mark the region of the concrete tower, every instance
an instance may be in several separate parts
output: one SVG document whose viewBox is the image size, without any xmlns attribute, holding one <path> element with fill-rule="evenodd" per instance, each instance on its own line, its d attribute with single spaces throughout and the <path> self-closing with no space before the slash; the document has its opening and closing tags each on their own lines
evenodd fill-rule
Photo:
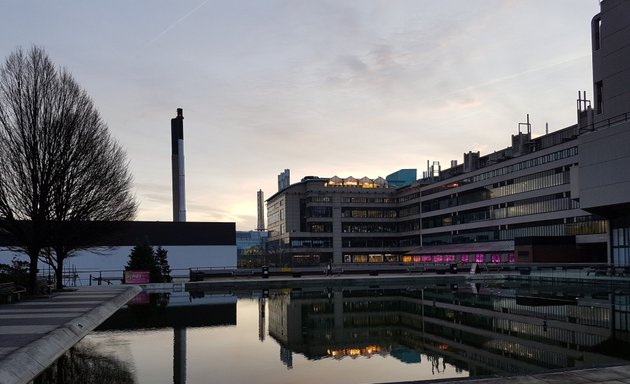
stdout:
<svg viewBox="0 0 630 384">
<path fill-rule="evenodd" d="M 290 186 L 290 170 L 286 168 L 283 172 L 278 175 L 278 191 L 280 191 Z"/>
<path fill-rule="evenodd" d="M 186 222 L 185 195 L 184 153 L 183 128 L 183 108 L 178 108 L 176 117 L 171 120 L 172 155 L 172 186 L 173 208 L 173 222 Z"/>
<path fill-rule="evenodd" d="M 264 209 L 264 194 L 262 190 L 257 191 L 257 228 L 255 228 L 259 231 L 263 231 L 265 230 Z"/>
</svg>

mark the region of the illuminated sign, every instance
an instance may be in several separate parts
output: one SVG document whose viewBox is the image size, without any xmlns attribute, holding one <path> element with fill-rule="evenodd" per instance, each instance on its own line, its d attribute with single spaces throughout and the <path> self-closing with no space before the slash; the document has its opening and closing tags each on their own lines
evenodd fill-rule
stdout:
<svg viewBox="0 0 630 384">
<path fill-rule="evenodd" d="M 126 284 L 148 284 L 150 281 L 150 273 L 147 271 L 124 271 L 123 282 Z"/>
</svg>

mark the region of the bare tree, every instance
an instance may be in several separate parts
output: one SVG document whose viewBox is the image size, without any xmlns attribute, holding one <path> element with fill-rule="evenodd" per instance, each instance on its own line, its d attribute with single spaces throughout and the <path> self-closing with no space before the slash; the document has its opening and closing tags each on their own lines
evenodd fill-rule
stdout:
<svg viewBox="0 0 630 384">
<path fill-rule="evenodd" d="M 266 242 L 266 250 L 264 254 L 265 262 L 271 262 L 281 267 L 284 267 L 290 264 L 291 260 L 291 253 L 288 244 L 283 243 L 282 239 L 271 241 Z"/>
<path fill-rule="evenodd" d="M 129 220 L 135 216 L 137 206 L 131 190 L 132 180 L 124 152 L 110 135 L 91 99 L 65 69 L 56 69 L 43 49 L 34 46 L 26 53 L 21 49 L 10 55 L 0 69 L 0 186 L 0 228 L 13 235 L 20 250 L 28 254 L 31 262 L 30 275 L 32 289 L 35 289 L 38 257 L 52 254 L 41 250 L 52 248 L 56 254 L 44 258 L 55 270 L 58 289 L 62 285 L 63 260 L 75 249 L 89 247 L 90 236 L 78 222 L 85 221 Z"/>
</svg>

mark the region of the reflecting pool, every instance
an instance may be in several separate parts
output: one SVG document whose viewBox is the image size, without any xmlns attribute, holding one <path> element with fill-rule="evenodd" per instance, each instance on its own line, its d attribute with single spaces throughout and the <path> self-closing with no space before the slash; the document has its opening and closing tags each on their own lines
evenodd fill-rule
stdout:
<svg viewBox="0 0 630 384">
<path fill-rule="evenodd" d="M 372 383 L 534 373 L 550 370 L 581 368 L 629 363 L 630 357 L 630 291 L 593 286 L 540 284 L 533 286 L 514 281 L 478 283 L 448 283 L 425 286 L 312 287 L 299 289 L 258 290 L 222 292 L 178 292 L 138 296 L 75 347 L 71 354 L 86 350 L 121 371 L 119 380 L 102 382 L 173 383 Z M 54 382 L 60 371 L 68 371 L 70 356 L 47 372 L 41 382 Z"/>
</svg>

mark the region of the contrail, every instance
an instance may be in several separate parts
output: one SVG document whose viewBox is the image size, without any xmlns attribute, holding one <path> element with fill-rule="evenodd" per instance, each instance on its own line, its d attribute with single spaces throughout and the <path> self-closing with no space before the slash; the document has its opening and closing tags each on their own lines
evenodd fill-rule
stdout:
<svg viewBox="0 0 630 384">
<path fill-rule="evenodd" d="M 532 73 L 542 71 L 547 69 L 582 60 L 585 58 L 589 58 L 590 54 L 586 55 L 583 55 L 560 61 L 549 63 L 542 66 L 537 67 L 525 70 L 521 72 L 515 73 L 500 77 L 484 82 L 466 87 L 457 91 L 465 91 L 490 85 L 497 83 L 526 75 Z"/>
<path fill-rule="evenodd" d="M 454 94 L 461 93 L 474 90 L 505 81 L 520 77 L 528 74 L 542 71 L 551 68 L 582 60 L 591 56 L 589 55 L 580 55 L 572 58 L 550 63 L 537 67 L 532 68 L 519 72 L 499 77 L 483 82 L 475 84 L 458 89 L 453 90 L 443 95 L 428 99 L 422 100 L 424 102 L 430 102 L 439 101 L 447 98 Z"/>
<path fill-rule="evenodd" d="M 147 44 L 152 44 L 166 34 L 171 30 L 178 24 L 190 16 L 211 0 L 205 0 L 205 1 L 201 3 L 186 14 L 181 17 L 173 23 L 151 40 Z"/>
</svg>

